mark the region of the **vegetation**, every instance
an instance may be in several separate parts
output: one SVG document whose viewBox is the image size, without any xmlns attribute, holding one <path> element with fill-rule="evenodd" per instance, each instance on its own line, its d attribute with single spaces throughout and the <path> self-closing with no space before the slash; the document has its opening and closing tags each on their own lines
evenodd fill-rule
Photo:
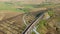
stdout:
<svg viewBox="0 0 60 34">
<path fill-rule="evenodd" d="M 37 31 L 41 34 L 47 33 L 46 32 L 46 26 L 47 20 L 42 19 L 36 26 L 38 26 Z M 53 16 L 55 14 L 53 9 L 51 8 L 50 7 L 47 11 L 50 16 Z"/>
<path fill-rule="evenodd" d="M 31 9 L 28 9 L 32 7 L 28 6 L 23 6 L 22 8 L 18 8 L 23 5 L 18 5 L 18 3 L 14 3 L 16 4 L 9 2 L 0 2 L 0 10 L 7 10 L 12 11 L 23 12 L 27 12 Z M 15 6 L 16 6 L 16 7 L 15 8 Z M 23 9 L 23 7 L 24 7 L 24 8 Z"/>
<path fill-rule="evenodd" d="M 21 2 L 11 3 L 13 2 L 0 2 L 0 12 L 2 10 L 6 10 L 19 12 L 28 12 L 35 8 L 43 8 L 44 7 L 48 9 L 47 11 L 50 16 L 53 16 L 55 14 L 53 9 L 55 8 L 53 7 L 60 7 L 60 4 L 47 3 L 38 4 L 34 5 L 36 4 L 21 4 Z M 37 30 L 40 34 L 44 34 L 45 30 L 46 30 L 46 26 L 45 25 L 47 21 L 48 20 L 42 20 L 35 26 L 38 26 Z M 23 27 L 26 28 L 25 24 Z M 32 34 L 35 34 L 33 31 Z M 59 20 L 60 22 L 60 19 Z"/>
<path fill-rule="evenodd" d="M 46 4 L 48 3 L 36 4 L 37 5 L 33 4 L 21 4 L 21 2 L 11 3 L 13 2 L 0 2 L 0 10 L 6 10 L 13 11 L 22 12 L 26 12 L 31 11 L 31 9 L 44 7 L 55 6 L 55 4 L 50 3 Z M 20 9 L 20 7 L 21 7 L 21 8 Z"/>
<path fill-rule="evenodd" d="M 37 24 L 39 25 L 37 29 L 37 31 L 41 34 L 43 34 L 43 32 L 41 32 L 41 29 L 44 29 L 46 21 L 47 20 L 42 20 Z"/>
</svg>

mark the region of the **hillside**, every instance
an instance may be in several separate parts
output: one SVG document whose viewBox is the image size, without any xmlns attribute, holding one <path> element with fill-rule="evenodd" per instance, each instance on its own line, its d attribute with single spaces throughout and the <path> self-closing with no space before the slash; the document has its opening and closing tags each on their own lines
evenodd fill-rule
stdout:
<svg viewBox="0 0 60 34">
<path fill-rule="evenodd" d="M 2 33 L 2 34 L 4 33 L 4 34 L 22 34 L 25 30 L 27 30 L 26 28 L 29 28 L 33 24 L 34 24 L 33 27 L 31 27 L 31 30 L 28 29 L 29 31 L 28 32 L 30 32 L 30 34 L 60 34 L 60 0 L 0 0 L 0 33 Z M 34 24 L 34 23 L 37 19 L 39 19 L 38 21 L 36 22 L 36 24 Z M 44 15 L 41 17 L 41 15 Z M 41 19 L 38 18 L 41 17 Z M 29 33 L 28 33 L 29 34 Z"/>
</svg>

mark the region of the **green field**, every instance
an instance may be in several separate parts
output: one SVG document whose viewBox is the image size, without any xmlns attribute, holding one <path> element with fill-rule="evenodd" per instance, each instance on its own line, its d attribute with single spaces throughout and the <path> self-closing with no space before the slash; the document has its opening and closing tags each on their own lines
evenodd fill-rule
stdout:
<svg viewBox="0 0 60 34">
<path fill-rule="evenodd" d="M 31 7 L 32 9 L 32 6 L 26 6 L 19 3 L 15 3 L 5 2 L 0 2 L 0 11 L 3 10 L 15 11 L 20 12 L 18 11 L 23 12 L 25 12 L 30 10 Z M 23 6 L 25 8 L 20 8 L 20 6 Z"/>
<path fill-rule="evenodd" d="M 26 12 L 30 11 L 35 8 L 40 8 L 44 7 L 48 8 L 51 7 L 56 6 L 56 4 L 50 3 L 46 4 L 48 3 L 36 4 L 23 4 L 19 2 L 14 3 L 10 2 L 0 2 L 0 11 L 3 10 L 15 11 L 20 12 Z M 20 9 L 20 7 L 21 7 L 21 8 Z"/>
</svg>

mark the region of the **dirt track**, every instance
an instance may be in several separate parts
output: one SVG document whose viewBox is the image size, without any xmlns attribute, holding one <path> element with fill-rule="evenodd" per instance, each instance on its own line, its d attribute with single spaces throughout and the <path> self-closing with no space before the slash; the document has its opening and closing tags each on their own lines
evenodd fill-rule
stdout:
<svg viewBox="0 0 60 34">
<path fill-rule="evenodd" d="M 21 30 L 23 31 L 22 29 L 25 29 L 25 26 L 23 22 L 23 16 L 24 16 L 24 13 L 20 13 L 20 12 L 1 12 L 4 13 L 5 17 L 0 21 L 0 32 L 2 30 L 3 32 L 6 32 L 7 34 L 9 34 L 9 33 L 12 34 L 13 33 L 14 34 L 21 32 L 19 30 L 20 30 L 20 28 L 22 28 Z M 30 16 L 33 15 L 35 16 L 36 14 L 38 14 L 38 12 L 31 12 L 31 15 Z M 16 17 L 16 18 L 10 18 L 16 16 L 16 15 L 19 15 L 19 16 Z M 18 27 L 21 27 L 18 29 Z M 14 31 L 12 32 L 12 30 Z M 16 25 L 16 26 L 13 26 Z M 8 31 L 11 31 L 11 32 Z M 20 24 L 18 25 L 18 24 Z M 10 26 L 8 27 L 8 26 Z M 17 30 L 16 29 L 17 28 Z M 39 11 L 40 12 L 40 11 Z M 20 14 L 20 15 L 19 14 Z M 13 24 L 13 25 L 12 24 Z M 2 28 L 2 29 L 1 29 Z M 9 29 L 10 28 L 10 29 Z M 17 31 L 18 31 L 18 32 Z M 1 32 L 2 33 L 2 32 Z M 12 32 L 12 33 L 11 32 Z M 16 32 L 16 33 L 15 33 Z"/>
</svg>

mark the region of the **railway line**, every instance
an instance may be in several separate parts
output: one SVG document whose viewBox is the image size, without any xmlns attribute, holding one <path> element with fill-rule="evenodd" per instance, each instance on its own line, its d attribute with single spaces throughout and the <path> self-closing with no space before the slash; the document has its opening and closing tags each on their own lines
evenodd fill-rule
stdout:
<svg viewBox="0 0 60 34">
<path fill-rule="evenodd" d="M 28 27 L 24 30 L 25 31 L 21 33 L 24 34 L 31 34 L 31 32 L 30 32 L 34 27 L 42 18 L 45 12 L 42 12 L 36 16 L 39 16 L 37 17 L 36 18 L 33 22 L 32 21 L 30 25 L 28 25 Z"/>
<path fill-rule="evenodd" d="M 26 30 L 24 26 L 22 26 L 23 25 L 25 24 L 20 25 L 22 24 L 20 23 L 21 24 L 17 24 L 17 23 L 20 18 L 21 14 L 15 16 L 4 20 L 0 21 L 0 32 L 2 32 L 4 34 L 30 34 L 29 31 L 30 33 L 31 29 L 33 29 L 34 26 L 42 19 L 43 15 L 45 12 L 40 12 L 40 13 L 36 15 L 36 19 L 33 20 L 26 28 Z M 17 21 L 17 22 L 16 23 L 16 21 Z"/>
</svg>

